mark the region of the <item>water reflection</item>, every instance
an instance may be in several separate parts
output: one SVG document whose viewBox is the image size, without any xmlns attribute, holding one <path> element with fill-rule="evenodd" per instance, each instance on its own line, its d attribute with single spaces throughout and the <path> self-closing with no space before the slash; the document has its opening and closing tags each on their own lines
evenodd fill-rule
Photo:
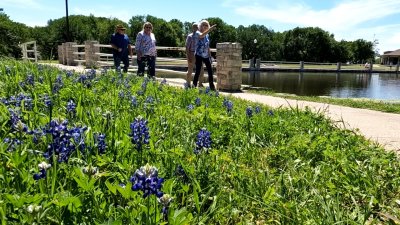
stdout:
<svg viewBox="0 0 400 225">
<path fill-rule="evenodd" d="M 277 92 L 294 94 L 304 96 L 328 96 L 344 98 L 364 98 L 379 99 L 396 100 L 400 99 L 400 80 L 399 75 L 393 74 L 371 74 L 367 73 L 363 74 L 341 73 L 296 73 L 274 72 L 268 72 L 250 71 L 242 74 L 243 85 L 244 84 L 250 85 L 256 87 L 262 87 L 269 88 Z"/>
</svg>

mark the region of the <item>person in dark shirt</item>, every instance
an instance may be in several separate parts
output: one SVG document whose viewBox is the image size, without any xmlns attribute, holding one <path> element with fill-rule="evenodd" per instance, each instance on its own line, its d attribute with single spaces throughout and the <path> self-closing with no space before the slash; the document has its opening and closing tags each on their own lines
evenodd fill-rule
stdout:
<svg viewBox="0 0 400 225">
<path fill-rule="evenodd" d="M 129 61 L 128 52 L 131 57 L 132 57 L 132 49 L 129 37 L 125 34 L 126 28 L 121 25 L 117 25 L 116 30 L 114 34 L 112 34 L 110 43 L 112 47 L 113 51 L 114 65 L 117 71 L 120 70 L 120 66 L 121 60 L 124 64 L 123 72 L 127 72 L 129 65 Z"/>
</svg>

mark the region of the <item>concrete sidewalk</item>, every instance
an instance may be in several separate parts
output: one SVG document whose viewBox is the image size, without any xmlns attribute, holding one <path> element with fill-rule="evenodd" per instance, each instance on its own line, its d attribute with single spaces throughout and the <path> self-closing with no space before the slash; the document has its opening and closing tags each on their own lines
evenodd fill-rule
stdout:
<svg viewBox="0 0 400 225">
<path fill-rule="evenodd" d="M 233 93 L 227 93 L 221 92 L 221 94 L 229 96 L 230 95 L 242 99 L 267 105 L 274 108 L 283 107 L 303 108 L 308 107 L 315 112 L 322 112 L 337 125 L 342 128 L 353 130 L 358 130 L 360 134 L 371 140 L 376 142 L 386 149 L 394 151 L 400 154 L 400 114 L 394 114 L 364 109 L 354 108 L 329 104 L 294 100 L 245 92 Z M 167 79 L 167 84 L 178 87 L 182 87 L 186 81 L 180 78 Z M 67 66 L 56 64 L 52 65 L 61 69 L 70 70 L 74 70 L 77 72 L 83 72 L 86 70 L 82 67 Z M 156 78 L 160 80 L 162 78 Z"/>
</svg>

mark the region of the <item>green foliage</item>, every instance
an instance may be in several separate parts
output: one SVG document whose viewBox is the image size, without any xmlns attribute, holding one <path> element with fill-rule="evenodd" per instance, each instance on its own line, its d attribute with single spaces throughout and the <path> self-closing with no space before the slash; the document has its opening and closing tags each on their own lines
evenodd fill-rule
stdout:
<svg viewBox="0 0 400 225">
<path fill-rule="evenodd" d="M 387 152 L 366 140 L 355 131 L 339 129 L 321 114 L 316 114 L 307 109 L 302 111 L 297 108 L 285 109 L 274 109 L 221 95 L 204 89 L 180 89 L 130 74 L 119 75 L 114 72 L 90 73 L 87 80 L 83 74 L 70 73 L 45 66 L 11 61 L 0 61 L 0 186 L 0 217 L 3 224 L 205 224 L 363 224 L 396 221 L 399 217 L 400 163 L 396 154 Z M 25 133 L 22 124 L 26 124 L 29 131 L 46 129 L 50 120 L 61 120 L 68 119 L 68 127 L 86 127 L 81 140 L 72 142 L 75 147 L 82 146 L 81 150 L 73 151 L 67 162 L 59 162 L 56 157 L 46 159 L 43 154 L 53 142 L 52 133 L 46 133 L 34 142 L 32 132 Z M 142 191 L 132 191 L 131 176 L 146 162 L 158 168 L 158 176 L 166 179 L 161 190 L 174 198 L 168 208 L 168 217 L 162 215 L 162 208 L 153 194 L 144 199 Z M 140 152 L 132 142 L 131 124 L 139 115 L 147 121 L 150 138 Z M 198 132 L 203 128 L 211 132 L 212 146 L 198 154 L 194 153 Z M 52 164 L 43 179 L 35 180 L 33 176 L 39 172 L 38 164 L 44 161 Z M 99 150 L 95 134 L 105 133 L 106 151 L 102 154 Z M 67 113 L 67 104 L 72 99 L 76 104 L 76 114 Z M 19 125 L 15 126 L 10 109 L 18 113 Z M 52 101 L 52 107 L 46 107 L 45 98 L 46 93 Z M 19 139 L 23 143 L 15 145 L 10 144 L 9 139 Z M 225 105 L 228 100 L 234 105 L 230 112 Z M 32 99 L 32 109 L 27 103 L 26 95 Z M 252 109 L 252 116 L 246 116 L 246 109 Z M 63 84 L 58 89 L 54 89 L 61 80 Z M 132 96 L 137 100 L 133 105 Z M 195 105 L 190 111 L 189 104 Z M 35 82 L 30 82 L 31 74 Z"/>
</svg>

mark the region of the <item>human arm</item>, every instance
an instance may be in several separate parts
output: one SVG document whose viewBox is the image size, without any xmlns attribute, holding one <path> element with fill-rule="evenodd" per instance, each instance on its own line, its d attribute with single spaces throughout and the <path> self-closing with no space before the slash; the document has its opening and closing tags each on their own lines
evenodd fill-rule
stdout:
<svg viewBox="0 0 400 225">
<path fill-rule="evenodd" d="M 122 50 L 122 48 L 120 48 L 115 44 L 116 42 L 114 34 L 113 36 L 112 34 L 110 43 L 113 49 L 118 51 L 119 52 L 123 51 Z"/>
<path fill-rule="evenodd" d="M 205 37 L 209 32 L 215 29 L 217 25 L 215 24 L 213 25 L 206 30 L 202 33 L 199 34 L 199 38 L 201 38 L 201 39 Z"/>
<path fill-rule="evenodd" d="M 131 58 L 133 57 L 133 53 L 131 44 L 128 44 L 128 48 L 129 54 Z"/>
</svg>

